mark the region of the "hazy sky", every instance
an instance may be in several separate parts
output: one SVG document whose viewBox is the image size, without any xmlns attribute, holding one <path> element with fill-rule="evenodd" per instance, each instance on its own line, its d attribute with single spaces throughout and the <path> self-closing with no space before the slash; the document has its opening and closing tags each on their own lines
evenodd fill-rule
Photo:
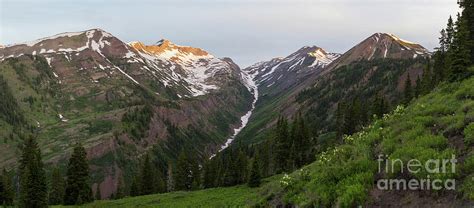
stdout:
<svg viewBox="0 0 474 208">
<path fill-rule="evenodd" d="M 455 0 L 186 0 L 118 0 L 114 1 L 86 0 L 0 0 L 0 44 L 9 44 L 27 41 L 68 31 L 80 31 L 92 28 L 102 28 L 125 42 L 138 40 L 148 44 L 152 44 L 163 38 L 169 39 L 177 44 L 202 48 L 219 57 L 232 57 L 241 67 L 280 56 L 285 56 L 306 45 L 317 45 L 331 52 L 344 52 L 375 32 L 384 32 L 393 33 L 404 39 L 419 43 L 431 50 L 437 45 L 438 32 L 445 26 L 448 15 L 455 15 L 458 10 Z"/>
</svg>

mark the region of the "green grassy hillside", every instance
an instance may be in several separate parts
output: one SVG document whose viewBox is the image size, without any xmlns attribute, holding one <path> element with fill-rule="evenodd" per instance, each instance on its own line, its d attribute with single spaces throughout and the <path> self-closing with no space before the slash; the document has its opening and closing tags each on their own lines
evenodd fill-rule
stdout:
<svg viewBox="0 0 474 208">
<path fill-rule="evenodd" d="M 317 156 L 317 161 L 302 169 L 263 188 L 269 199 L 279 199 L 285 204 L 331 206 L 349 207 L 378 203 L 377 199 L 373 198 L 376 187 L 374 183 L 375 179 L 382 178 L 423 179 L 428 177 L 445 181 L 452 178 L 456 180 L 456 191 L 433 191 L 426 195 L 434 197 L 428 203 L 435 203 L 444 197 L 456 196 L 454 200 L 447 202 L 446 206 L 459 206 L 465 200 L 472 204 L 474 200 L 474 150 L 473 136 L 474 116 L 474 77 L 461 83 L 443 84 L 431 93 L 411 103 L 407 108 L 399 107 L 391 114 L 379 119 L 359 133 L 344 138 L 344 144 L 329 150 Z M 379 173 L 377 157 L 380 153 L 395 159 L 401 159 L 405 164 L 411 159 L 417 159 L 423 163 L 430 159 L 450 159 L 454 153 L 458 161 L 455 173 L 437 173 L 431 174 L 423 170 L 415 174 L 403 173 L 397 167 L 392 171 Z M 404 200 L 406 204 L 398 204 L 406 206 L 417 202 Z M 403 203 L 404 195 L 402 190 L 399 203 Z"/>
<path fill-rule="evenodd" d="M 387 191 L 378 192 L 374 181 L 381 178 L 416 179 L 430 178 L 444 181 L 456 179 L 456 191 L 436 190 L 420 192 L 399 191 L 396 197 L 382 197 L 386 202 L 401 206 L 432 205 L 440 205 L 449 207 L 464 206 L 473 206 L 474 200 L 474 78 L 461 82 L 441 85 L 431 93 L 412 102 L 406 107 L 398 106 L 395 111 L 377 120 L 362 131 L 344 138 L 344 144 L 317 155 L 317 161 L 288 175 L 278 175 L 268 179 L 260 188 L 252 189 L 242 186 L 211 189 L 189 192 L 180 192 L 123 199 L 115 201 L 101 201 L 90 204 L 85 207 L 235 207 L 274 206 L 286 204 L 297 205 L 301 207 L 322 206 L 354 207 L 359 205 L 366 206 L 383 206 L 385 201 L 381 201 L 376 197 L 391 192 Z M 423 169 L 416 174 L 402 173 L 400 169 L 396 168 L 388 173 L 378 173 L 378 154 L 384 154 L 394 159 L 400 159 L 405 162 L 413 158 L 425 163 L 430 159 L 450 159 L 454 153 L 458 161 L 454 173 L 430 173 Z M 418 197 L 410 198 L 414 194 Z"/>
<path fill-rule="evenodd" d="M 258 199 L 257 194 L 257 189 L 252 189 L 245 186 L 236 186 L 236 187 L 208 189 L 190 192 L 176 192 L 163 194 L 126 198 L 120 200 L 108 201 L 99 201 L 83 206 L 92 208 L 99 207 L 168 207 L 172 208 L 187 207 L 245 207 L 256 203 Z"/>
</svg>

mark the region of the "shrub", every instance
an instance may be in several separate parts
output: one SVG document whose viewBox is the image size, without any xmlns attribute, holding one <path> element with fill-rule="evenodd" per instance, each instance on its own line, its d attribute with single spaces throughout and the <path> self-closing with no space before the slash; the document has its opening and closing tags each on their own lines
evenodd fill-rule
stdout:
<svg viewBox="0 0 474 208">
<path fill-rule="evenodd" d="M 471 122 L 464 130 L 464 140 L 467 145 L 470 145 L 474 144 L 474 122 Z"/>
</svg>

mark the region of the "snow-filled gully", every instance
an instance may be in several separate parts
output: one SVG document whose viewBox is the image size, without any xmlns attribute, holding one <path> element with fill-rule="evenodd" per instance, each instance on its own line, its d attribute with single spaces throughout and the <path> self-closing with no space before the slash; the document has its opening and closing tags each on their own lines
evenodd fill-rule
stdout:
<svg viewBox="0 0 474 208">
<path fill-rule="evenodd" d="M 252 74 L 247 73 L 249 72 L 243 71 L 240 73 L 242 74 L 242 78 L 247 89 L 252 93 L 254 97 L 251 108 L 245 115 L 241 117 L 241 126 L 237 128 L 234 129 L 234 131 L 233 135 L 229 137 L 225 143 L 221 147 L 218 152 L 220 152 L 224 150 L 230 146 L 230 145 L 234 140 L 236 136 L 240 133 L 242 129 L 246 127 L 255 107 L 256 103 L 258 99 L 258 89 L 257 85 L 254 80 L 255 76 L 258 73 Z M 217 155 L 213 154 L 210 158 L 211 159 Z"/>
</svg>

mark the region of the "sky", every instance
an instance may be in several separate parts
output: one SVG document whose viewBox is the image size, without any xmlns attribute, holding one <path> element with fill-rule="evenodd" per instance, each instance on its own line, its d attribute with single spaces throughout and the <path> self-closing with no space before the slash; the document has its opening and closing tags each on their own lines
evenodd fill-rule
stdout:
<svg viewBox="0 0 474 208">
<path fill-rule="evenodd" d="M 177 44 L 201 48 L 218 57 L 229 57 L 242 67 L 273 58 L 286 56 L 302 47 L 315 45 L 323 48 L 329 52 L 343 53 L 374 33 L 379 32 L 393 33 L 404 39 L 421 44 L 430 50 L 437 46 L 439 32 L 446 24 L 449 15 L 455 15 L 459 10 L 455 0 L 113 0 L 0 0 L 0 44 L 5 45 L 33 40 L 63 32 L 81 31 L 93 28 L 100 28 L 113 34 L 124 42 L 140 41 L 151 45 L 164 38 Z"/>
</svg>

